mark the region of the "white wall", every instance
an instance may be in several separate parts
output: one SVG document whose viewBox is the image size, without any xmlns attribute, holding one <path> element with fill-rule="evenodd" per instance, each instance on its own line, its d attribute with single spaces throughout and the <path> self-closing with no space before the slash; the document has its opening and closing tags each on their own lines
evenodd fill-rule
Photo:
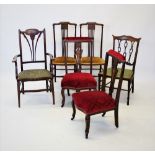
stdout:
<svg viewBox="0 0 155 155">
<path fill-rule="evenodd" d="M 53 51 L 52 23 L 62 21 L 69 21 L 74 22 L 78 24 L 84 22 L 90 21 L 94 21 L 102 23 L 105 25 L 104 30 L 104 53 L 110 48 L 112 48 L 112 34 L 116 35 L 120 35 L 124 34 L 142 38 L 140 44 L 138 57 L 136 69 L 136 79 L 145 78 L 146 74 L 150 77 L 155 76 L 155 38 L 154 40 L 155 32 L 155 5 L 92 5 L 69 5 L 64 5 L 0 5 L 0 66 L 1 74 L 8 73 L 12 76 L 14 76 L 14 64 L 11 63 L 12 58 L 14 55 L 19 53 L 18 40 L 18 30 L 19 28 L 23 30 L 27 28 L 31 28 L 34 27 L 39 29 L 46 28 L 47 38 L 47 47 L 48 51 Z"/>
</svg>

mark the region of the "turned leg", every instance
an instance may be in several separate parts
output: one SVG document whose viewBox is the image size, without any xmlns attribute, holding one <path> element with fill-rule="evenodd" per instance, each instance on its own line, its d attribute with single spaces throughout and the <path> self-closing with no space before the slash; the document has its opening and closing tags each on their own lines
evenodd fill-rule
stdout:
<svg viewBox="0 0 155 155">
<path fill-rule="evenodd" d="M 115 125 L 118 129 L 119 126 L 118 117 L 118 109 L 116 109 L 115 111 L 114 109 L 114 115 L 115 121 Z"/>
<path fill-rule="evenodd" d="M 63 107 L 65 103 L 65 97 L 64 90 L 63 87 L 61 91 L 62 97 L 62 103 L 61 107 Z"/>
<path fill-rule="evenodd" d="M 100 92 L 100 85 L 101 77 L 102 76 L 98 75 L 98 89 Z"/>
<path fill-rule="evenodd" d="M 46 90 L 48 93 L 48 80 L 46 80 Z"/>
<path fill-rule="evenodd" d="M 70 93 L 68 88 L 67 91 L 68 96 L 70 96 Z"/>
<path fill-rule="evenodd" d="M 20 109 L 20 81 L 17 81 L 17 88 L 18 100 L 18 106 Z"/>
<path fill-rule="evenodd" d="M 75 105 L 73 100 L 72 102 L 72 106 L 73 112 L 71 120 L 73 120 L 75 118 L 76 110 Z"/>
<path fill-rule="evenodd" d="M 56 81 L 56 65 L 54 65 L 54 71 L 55 83 Z"/>
<path fill-rule="evenodd" d="M 89 130 L 90 126 L 90 115 L 86 115 L 85 118 L 86 127 L 85 132 L 85 138 L 88 139 Z"/>
</svg>

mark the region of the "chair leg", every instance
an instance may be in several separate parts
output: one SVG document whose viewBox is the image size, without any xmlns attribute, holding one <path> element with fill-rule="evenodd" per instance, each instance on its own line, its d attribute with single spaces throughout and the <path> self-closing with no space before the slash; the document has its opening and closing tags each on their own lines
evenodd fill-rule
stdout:
<svg viewBox="0 0 155 155">
<path fill-rule="evenodd" d="M 55 83 L 56 81 L 56 65 L 54 65 L 54 73 Z"/>
<path fill-rule="evenodd" d="M 22 82 L 22 92 L 24 95 L 24 82 Z"/>
<path fill-rule="evenodd" d="M 114 110 L 114 113 L 115 125 L 118 129 L 119 125 L 118 116 L 118 109 Z"/>
<path fill-rule="evenodd" d="M 65 97 L 64 90 L 63 87 L 61 91 L 62 97 L 62 103 L 61 107 L 63 107 L 65 103 Z"/>
<path fill-rule="evenodd" d="M 55 103 L 55 98 L 54 85 L 53 80 L 54 79 L 50 80 L 51 92 L 52 92 L 53 102 L 53 106 Z"/>
<path fill-rule="evenodd" d="M 73 120 L 74 119 L 76 114 L 76 110 L 75 105 L 73 100 L 72 103 L 73 112 L 71 120 Z"/>
<path fill-rule="evenodd" d="M 128 81 L 128 88 L 127 101 L 127 105 L 129 105 L 130 93 L 130 87 L 131 83 L 132 82 Z"/>
<path fill-rule="evenodd" d="M 104 117 L 106 113 L 107 112 L 103 112 L 102 115 L 102 117 Z"/>
<path fill-rule="evenodd" d="M 100 92 L 100 87 L 101 77 L 102 76 L 98 75 L 98 89 Z"/>
<path fill-rule="evenodd" d="M 85 138 L 88 139 L 89 130 L 90 126 L 90 115 L 86 115 L 85 118 L 86 127 L 85 132 Z"/>
<path fill-rule="evenodd" d="M 17 88 L 18 100 L 18 106 L 20 109 L 20 81 L 17 81 Z"/>
<path fill-rule="evenodd" d="M 132 93 L 134 93 L 134 79 L 133 77 L 132 84 Z"/>
<path fill-rule="evenodd" d="M 46 90 L 48 93 L 48 80 L 46 80 Z"/>
<path fill-rule="evenodd" d="M 70 93 L 68 88 L 67 91 L 68 96 L 70 96 Z"/>
</svg>

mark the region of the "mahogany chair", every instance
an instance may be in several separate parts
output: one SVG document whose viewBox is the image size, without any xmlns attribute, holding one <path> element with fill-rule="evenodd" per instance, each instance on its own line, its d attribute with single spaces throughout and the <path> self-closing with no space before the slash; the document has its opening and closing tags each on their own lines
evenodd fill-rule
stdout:
<svg viewBox="0 0 155 155">
<path fill-rule="evenodd" d="M 64 92 L 66 88 L 68 90 L 70 89 L 75 90 L 77 92 L 81 92 L 79 91 L 89 89 L 89 90 L 93 89 L 96 90 L 97 84 L 96 80 L 94 78 L 91 73 L 82 73 L 79 68 L 81 58 L 81 54 L 82 52 L 81 48 L 77 48 L 76 53 L 76 60 L 77 64 L 76 69 L 77 67 L 77 72 L 71 73 L 66 74 L 63 78 L 61 82 L 61 86 L 62 90 L 61 88 L 62 99 L 62 103 L 61 107 L 63 107 L 65 103 L 65 96 Z"/>
<path fill-rule="evenodd" d="M 127 97 L 127 105 L 129 105 L 130 92 L 132 89 L 132 94 L 134 91 L 134 79 L 136 63 L 138 51 L 139 45 L 141 38 L 137 38 L 130 36 L 123 35 L 121 36 L 114 36 L 113 34 L 113 50 L 115 50 L 119 52 L 117 53 L 122 53 L 126 58 L 126 68 L 124 72 L 123 81 L 127 81 L 128 85 L 128 88 L 126 89 L 121 89 L 128 92 Z M 100 90 L 102 83 L 102 72 L 100 72 L 98 76 L 98 89 Z M 111 78 L 111 68 L 108 68 L 107 75 L 107 77 Z M 120 77 L 120 71 L 118 71 L 118 73 L 116 77 L 118 80 Z"/>
<path fill-rule="evenodd" d="M 104 70 L 102 81 L 102 90 L 100 91 L 88 91 L 76 93 L 75 92 L 72 96 L 72 102 L 73 112 L 71 120 L 73 120 L 75 117 L 76 112 L 76 108 L 83 112 L 85 115 L 86 128 L 85 129 L 85 138 L 88 138 L 88 136 L 90 125 L 90 116 L 98 114 L 103 113 L 103 117 L 104 116 L 106 112 L 114 110 L 115 125 L 118 129 L 119 126 L 118 115 L 119 101 L 121 88 L 122 84 L 122 80 L 124 72 L 125 64 L 125 57 L 119 53 L 118 53 L 114 51 L 108 51 L 106 54 Z M 113 63 L 112 70 L 112 74 L 109 91 L 109 94 L 105 92 L 106 77 L 109 58 L 112 58 Z M 118 72 L 118 64 L 121 65 L 120 76 L 118 84 L 118 87 L 115 98 L 112 97 L 112 93 L 114 88 L 115 81 L 117 72 Z"/>
<path fill-rule="evenodd" d="M 91 47 L 90 43 L 88 43 L 88 54 L 87 52 L 83 53 L 83 55 L 81 59 L 81 69 L 87 70 L 87 67 L 89 67 L 89 65 L 91 62 L 93 67 L 92 70 L 97 70 L 101 71 L 101 69 L 105 62 L 103 58 L 102 47 L 103 49 L 103 29 L 104 25 L 99 23 L 93 22 L 88 22 L 86 23 L 81 23 L 80 26 L 80 36 L 86 36 L 92 38 L 93 38 L 93 46 L 92 50 Z M 91 49 L 92 51 L 92 55 L 90 53 Z M 92 63 L 91 60 L 91 58 L 92 59 Z M 92 58 L 90 57 L 92 56 Z"/>
<path fill-rule="evenodd" d="M 58 22 L 60 23 L 55 23 L 53 24 L 53 28 L 54 46 L 54 59 L 52 60 L 53 70 L 54 70 L 55 82 L 57 77 L 62 77 L 65 75 L 57 75 L 57 71 L 60 70 L 65 70 L 64 65 L 65 67 L 65 60 L 67 64 L 67 66 L 70 66 L 70 68 L 68 68 L 68 70 L 75 70 L 76 62 L 73 52 L 69 52 L 69 51 L 71 47 L 67 47 L 69 46 L 67 44 L 66 53 L 66 61 L 65 58 L 65 54 L 63 40 L 66 37 L 70 37 L 68 36 L 75 37 L 76 37 L 76 28 L 77 24 L 68 22 Z M 71 68 L 72 67 L 73 65 L 73 68 Z"/>
<path fill-rule="evenodd" d="M 24 31 L 19 30 L 19 44 L 20 54 L 19 54 L 14 57 L 12 62 L 16 63 L 15 64 L 15 73 L 17 82 L 18 102 L 18 106 L 20 109 L 20 94 L 22 93 L 29 92 L 33 92 L 48 91 L 52 92 L 53 100 L 53 104 L 55 104 L 55 100 L 54 89 L 53 78 L 52 69 L 50 66 L 50 70 L 47 70 L 47 56 L 51 57 L 50 58 L 50 63 L 52 59 L 52 55 L 46 52 L 46 36 L 45 29 L 41 30 L 35 29 L 28 29 Z M 45 81 L 46 87 L 42 89 L 31 90 L 27 90 L 23 87 L 26 82 L 31 82 L 33 81 Z M 20 73 L 18 73 L 18 63 L 17 58 L 19 57 L 20 59 Z"/>
</svg>

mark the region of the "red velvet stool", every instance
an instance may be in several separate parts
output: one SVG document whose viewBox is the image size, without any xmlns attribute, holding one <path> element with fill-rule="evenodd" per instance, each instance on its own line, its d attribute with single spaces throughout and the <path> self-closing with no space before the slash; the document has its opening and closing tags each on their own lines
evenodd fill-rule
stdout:
<svg viewBox="0 0 155 155">
<path fill-rule="evenodd" d="M 65 98 L 64 91 L 65 89 L 69 89 L 76 90 L 76 92 L 80 92 L 78 91 L 83 90 L 89 89 L 89 90 L 93 89 L 96 90 L 97 83 L 94 77 L 89 73 L 75 72 L 77 73 L 69 73 L 64 76 L 61 82 L 62 91 L 61 89 L 62 96 L 62 107 L 64 106 L 65 102 Z"/>
</svg>

